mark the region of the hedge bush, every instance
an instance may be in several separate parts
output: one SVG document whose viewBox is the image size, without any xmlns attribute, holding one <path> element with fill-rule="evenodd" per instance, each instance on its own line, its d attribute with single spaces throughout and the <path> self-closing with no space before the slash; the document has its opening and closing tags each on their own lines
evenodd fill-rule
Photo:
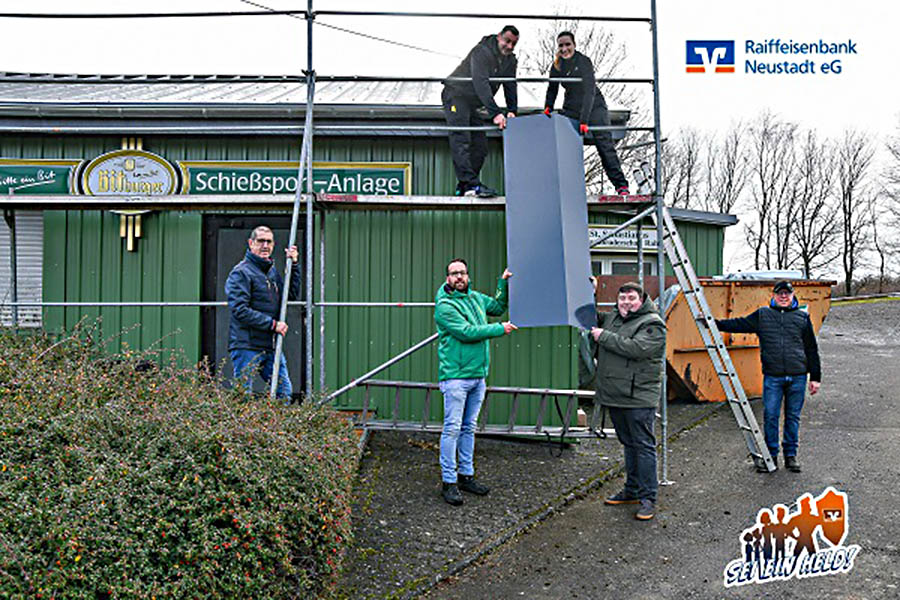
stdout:
<svg viewBox="0 0 900 600">
<path fill-rule="evenodd" d="M 56 341 L 42 335 L 23 337 L 0 331 L 0 597 L 87 598 L 307 598 L 332 593 L 337 569 L 350 536 L 349 503 L 356 458 L 356 440 L 345 420 L 324 409 L 285 406 L 227 390 L 202 370 L 150 363 L 147 356 L 127 351 L 115 356 L 105 355 L 88 331 Z"/>
</svg>

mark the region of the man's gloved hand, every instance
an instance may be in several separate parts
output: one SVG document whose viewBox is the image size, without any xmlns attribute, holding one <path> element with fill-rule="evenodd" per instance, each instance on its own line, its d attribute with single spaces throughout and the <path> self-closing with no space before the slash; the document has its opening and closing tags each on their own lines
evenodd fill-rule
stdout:
<svg viewBox="0 0 900 600">
<path fill-rule="evenodd" d="M 581 135 L 585 135 L 587 134 L 589 130 L 588 125 L 584 123 L 580 123 L 579 127 L 579 131 Z"/>
<path fill-rule="evenodd" d="M 551 116 L 551 107 L 548 106 L 544 108 L 543 114 L 546 115 L 549 119 Z"/>
</svg>

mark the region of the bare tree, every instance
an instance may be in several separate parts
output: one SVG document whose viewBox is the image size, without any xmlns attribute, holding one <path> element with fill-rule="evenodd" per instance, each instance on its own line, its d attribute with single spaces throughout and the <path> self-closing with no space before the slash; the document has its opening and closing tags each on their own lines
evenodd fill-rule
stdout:
<svg viewBox="0 0 900 600">
<path fill-rule="evenodd" d="M 796 210 L 795 215 L 796 225 L 793 230 L 793 251 L 802 267 L 806 278 L 812 277 L 813 271 L 825 267 L 834 261 L 840 253 L 834 246 L 840 230 L 839 208 L 835 198 L 834 179 L 835 159 L 833 146 L 827 141 L 819 142 L 814 131 L 809 131 L 806 135 L 798 152 L 798 163 L 797 168 L 799 184 L 796 188 Z"/>
<path fill-rule="evenodd" d="M 667 183 L 666 194 L 671 206 L 689 208 L 695 203 L 703 177 L 701 167 L 703 163 L 701 155 L 702 147 L 701 136 L 695 128 L 681 128 L 667 143 L 669 153 L 666 158 Z"/>
<path fill-rule="evenodd" d="M 746 229 L 749 242 L 753 250 L 755 268 L 785 267 L 789 261 L 785 248 L 792 225 L 792 216 L 795 209 L 791 201 L 795 175 L 794 138 L 797 128 L 796 124 L 783 121 L 769 112 L 764 112 L 750 126 L 750 167 L 752 175 L 752 183 L 749 201 L 755 222 L 748 224 Z"/>
<path fill-rule="evenodd" d="M 744 190 L 749 177 L 748 158 L 745 138 L 746 128 L 742 122 L 735 122 L 730 128 L 721 142 L 714 136 L 710 135 L 706 139 L 705 172 L 705 190 L 700 206 L 703 210 L 722 213 L 729 213 L 734 209 Z"/>
<path fill-rule="evenodd" d="M 630 111 L 629 126 L 645 126 L 650 122 L 650 118 L 636 86 L 620 83 L 601 82 L 601 79 L 622 77 L 627 55 L 625 44 L 617 39 L 612 31 L 590 22 L 582 21 L 556 20 L 546 22 L 537 29 L 536 37 L 526 46 L 519 46 L 520 70 L 536 76 L 546 76 L 557 53 L 556 36 L 562 31 L 569 31 L 575 34 L 577 50 L 592 60 L 599 87 L 610 108 L 623 108 Z M 624 173 L 630 175 L 629 165 L 636 165 L 646 154 L 646 148 L 640 145 L 652 138 L 649 133 L 627 132 L 617 149 Z M 605 181 L 604 172 L 598 154 L 590 146 L 585 148 L 585 178 L 588 189 L 593 193 L 601 192 Z M 558 6 L 554 11 L 559 15 L 570 11 Z M 546 86 L 537 91 L 543 97 Z"/>
<path fill-rule="evenodd" d="M 837 183 L 839 191 L 842 241 L 841 253 L 845 282 L 845 293 L 849 296 L 852 292 L 853 276 L 860 264 L 861 258 L 866 245 L 866 237 L 871 223 L 874 204 L 874 194 L 870 193 L 865 184 L 875 151 L 870 142 L 863 133 L 855 131 L 846 131 L 837 150 Z"/>
</svg>

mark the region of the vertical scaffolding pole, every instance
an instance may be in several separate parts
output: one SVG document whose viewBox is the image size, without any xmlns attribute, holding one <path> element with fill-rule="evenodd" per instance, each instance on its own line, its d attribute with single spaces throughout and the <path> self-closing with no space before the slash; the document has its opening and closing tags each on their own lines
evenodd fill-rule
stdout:
<svg viewBox="0 0 900 600">
<path fill-rule="evenodd" d="M 311 162 L 312 111 L 315 82 L 314 75 L 310 67 L 307 73 L 307 101 L 300 160 L 298 166 L 298 184 L 294 202 L 288 247 L 296 245 L 297 229 L 299 219 L 300 203 L 303 195 L 302 186 L 305 165 Z M 311 317 L 309 313 L 312 297 L 310 289 L 312 268 L 311 263 L 312 257 L 311 246 L 312 242 L 311 209 L 312 199 L 307 197 L 307 206 L 306 265 L 305 273 L 307 289 L 306 366 L 307 376 L 305 390 L 308 396 L 311 379 L 310 372 L 311 366 Z M 276 337 L 276 345 L 270 387 L 270 397 L 275 399 L 277 391 L 281 357 L 283 352 L 284 336 L 279 333 Z M 279 321 L 285 321 L 293 263 L 286 259 L 284 282 L 282 293 Z M 312 64 L 312 22 L 308 17 L 308 65 Z M 312 0 L 307 0 L 311 12 Z M 311 176 L 307 183 L 310 188 Z"/>
<path fill-rule="evenodd" d="M 661 155 L 661 140 L 658 55 L 658 26 L 656 0 L 651 0 L 651 24 L 652 46 L 654 125 L 655 150 L 654 197 L 656 204 L 656 218 L 658 246 L 657 251 L 657 261 L 659 288 L 658 303 L 661 316 L 664 321 L 666 308 L 664 304 L 665 276 L 665 255 L 663 251 L 664 221 L 664 198 L 662 194 L 661 177 L 662 170 Z M 668 446 L 667 442 L 668 428 L 666 365 L 666 348 L 664 342 L 663 351 L 660 406 L 661 416 L 662 453 L 660 483 L 665 486 L 671 483 L 668 478 Z"/>
<path fill-rule="evenodd" d="M 305 272 L 306 296 L 306 309 L 305 322 L 306 328 L 305 351 L 306 365 L 305 388 L 304 392 L 306 397 L 310 398 L 313 387 L 313 328 L 312 324 L 313 314 L 313 247 L 314 229 L 312 161 L 313 144 L 312 117 L 314 101 L 313 91 L 315 83 L 315 73 L 313 67 L 313 24 L 315 16 L 313 12 L 313 0 L 308 0 L 307 16 L 307 76 L 308 80 L 307 121 L 310 126 L 305 134 L 309 136 L 307 156 L 306 248 Z"/>
<path fill-rule="evenodd" d="M 636 231 L 637 237 L 636 241 L 637 247 L 637 267 L 638 283 L 643 289 L 645 286 L 645 277 L 643 263 L 644 265 L 644 251 L 642 237 L 642 219 L 636 223 Z"/>
<path fill-rule="evenodd" d="M 320 306 L 317 307 L 319 314 L 319 357 L 320 361 L 319 370 L 319 391 L 323 392 L 326 385 L 325 362 L 325 312 L 324 308 L 325 296 L 325 238 L 326 214 L 323 209 L 319 215 L 319 238 L 320 242 L 319 255 L 319 276 Z"/>
</svg>

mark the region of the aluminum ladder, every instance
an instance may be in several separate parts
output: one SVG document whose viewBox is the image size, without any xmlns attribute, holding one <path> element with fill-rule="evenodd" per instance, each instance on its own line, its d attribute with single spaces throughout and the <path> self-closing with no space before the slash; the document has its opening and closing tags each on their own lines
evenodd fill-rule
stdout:
<svg viewBox="0 0 900 600">
<path fill-rule="evenodd" d="M 691 263 L 687 252 L 667 207 L 663 207 L 663 241 L 665 251 L 687 302 L 689 308 L 736 420 L 745 438 L 751 456 L 763 459 L 769 473 L 777 468 L 768 450 L 758 424 L 750 406 L 744 390 L 704 294 L 702 287 Z"/>
</svg>

